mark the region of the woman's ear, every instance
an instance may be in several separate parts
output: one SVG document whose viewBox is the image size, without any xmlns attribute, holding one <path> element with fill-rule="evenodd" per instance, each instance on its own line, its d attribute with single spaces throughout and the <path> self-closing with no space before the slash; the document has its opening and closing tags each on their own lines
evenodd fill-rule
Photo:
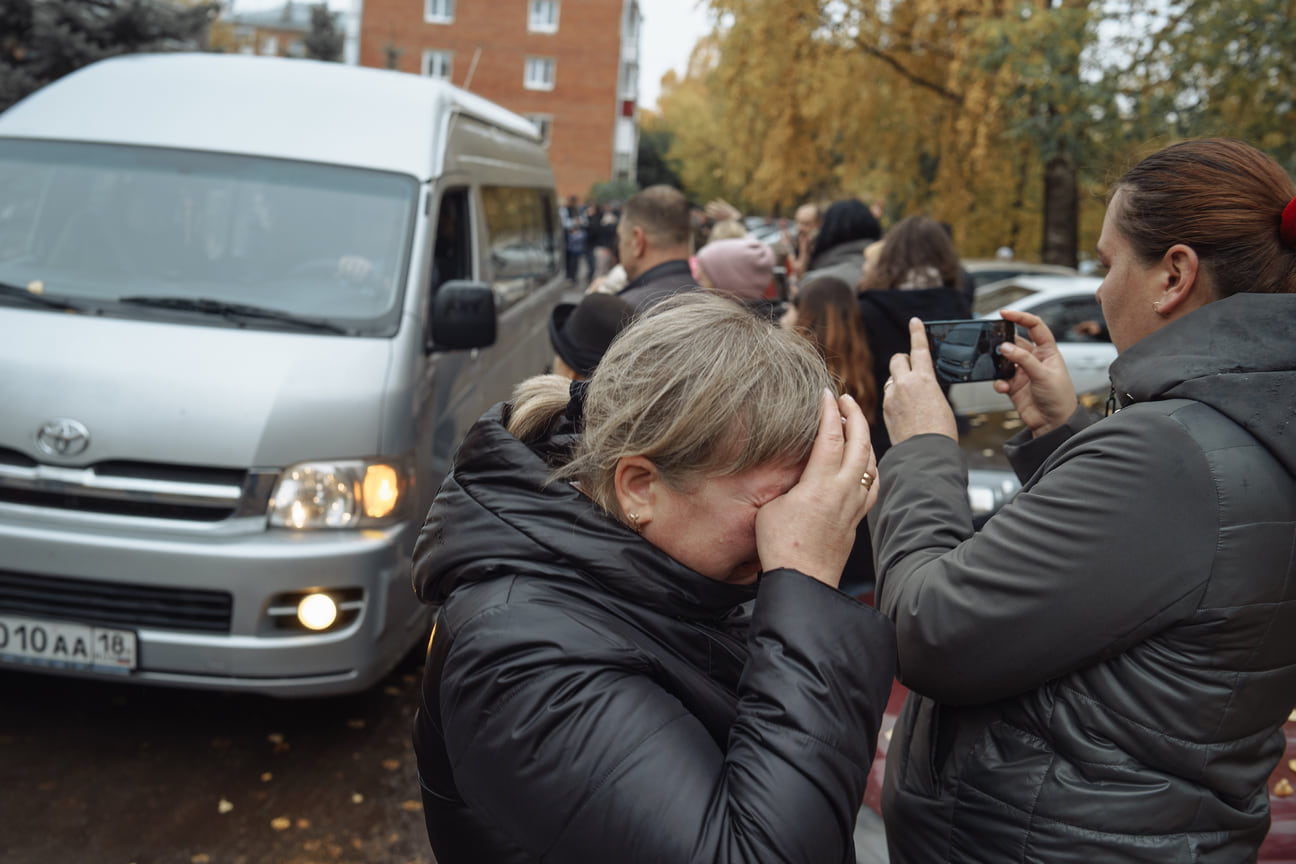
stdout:
<svg viewBox="0 0 1296 864">
<path fill-rule="evenodd" d="M 621 511 L 641 528 L 651 522 L 656 501 L 656 492 L 661 476 L 654 463 L 643 455 L 621 457 L 618 461 L 614 476 L 614 489 Z"/>
<path fill-rule="evenodd" d="M 1166 318 L 1188 313 L 1211 301 L 1211 289 L 1201 267 L 1197 252 L 1185 244 L 1176 244 L 1167 251 L 1161 262 L 1163 284 L 1159 296 L 1154 305 L 1158 314 Z"/>
</svg>

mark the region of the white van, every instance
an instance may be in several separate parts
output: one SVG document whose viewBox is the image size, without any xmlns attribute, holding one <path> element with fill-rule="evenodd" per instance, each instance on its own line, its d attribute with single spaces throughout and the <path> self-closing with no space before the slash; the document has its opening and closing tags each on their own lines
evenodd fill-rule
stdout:
<svg viewBox="0 0 1296 864">
<path fill-rule="evenodd" d="M 311 61 L 210 54 L 129 55 L 94 64 L 47 86 L 0 115 L 0 665 L 176 686 L 311 696 L 367 689 L 430 629 L 430 611 L 417 602 L 410 584 L 411 547 L 455 447 L 470 423 L 551 359 L 546 318 L 563 291 L 562 240 L 551 169 L 532 123 L 476 96 L 425 77 Z"/>
</svg>

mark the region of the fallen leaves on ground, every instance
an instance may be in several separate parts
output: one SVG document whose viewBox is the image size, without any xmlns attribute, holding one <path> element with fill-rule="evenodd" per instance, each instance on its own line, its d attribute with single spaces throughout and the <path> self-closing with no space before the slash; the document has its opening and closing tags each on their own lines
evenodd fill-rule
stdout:
<svg viewBox="0 0 1296 864">
<path fill-rule="evenodd" d="M 1291 782 L 1286 778 L 1282 778 L 1274 785 L 1273 794 L 1277 797 L 1288 797 L 1292 795 L 1294 791 Z"/>
<path fill-rule="evenodd" d="M 409 812 L 417 812 L 423 809 L 421 801 L 407 799 L 400 805 L 402 810 Z"/>
<path fill-rule="evenodd" d="M 277 817 L 271 821 L 271 827 L 277 831 L 284 831 L 291 827 L 292 823 L 290 819 L 286 817 Z"/>
<path fill-rule="evenodd" d="M 390 771 L 394 771 L 399 769 L 401 764 L 400 760 L 388 758 L 381 762 L 382 767 Z"/>
<path fill-rule="evenodd" d="M 218 804 L 218 811 L 221 815 L 228 813 L 234 809 L 233 803 L 222 797 Z"/>
</svg>

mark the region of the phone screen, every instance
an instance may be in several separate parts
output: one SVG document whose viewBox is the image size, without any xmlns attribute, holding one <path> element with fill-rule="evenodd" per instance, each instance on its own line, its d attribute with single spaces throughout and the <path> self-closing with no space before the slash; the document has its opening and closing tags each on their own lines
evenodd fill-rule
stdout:
<svg viewBox="0 0 1296 864">
<path fill-rule="evenodd" d="M 925 327 L 937 377 L 949 383 L 958 383 L 1011 378 L 1015 373 L 1015 364 L 1002 356 L 998 346 L 1014 338 L 1014 327 L 1009 321 L 1001 320 L 959 320 L 926 322 Z"/>
</svg>

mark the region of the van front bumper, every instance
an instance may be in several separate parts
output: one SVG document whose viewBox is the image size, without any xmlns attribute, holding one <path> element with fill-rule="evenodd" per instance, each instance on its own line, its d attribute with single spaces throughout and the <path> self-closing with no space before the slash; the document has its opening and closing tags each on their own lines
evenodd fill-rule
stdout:
<svg viewBox="0 0 1296 864">
<path fill-rule="evenodd" d="M 0 615 L 58 622 L 97 624 L 136 633 L 136 668 L 125 671 L 0 658 L 0 666 L 60 674 L 195 688 L 257 692 L 280 697 L 322 696 L 366 689 L 388 672 L 430 628 L 433 611 L 416 600 L 410 582 L 410 553 L 419 526 L 410 521 L 380 530 L 298 532 L 264 528 L 264 518 L 249 531 L 204 532 L 201 536 L 164 530 L 145 532 L 136 524 L 66 525 L 31 519 L 30 508 L 0 509 Z M 347 597 L 348 614 L 333 629 L 311 633 L 284 615 L 285 599 L 318 589 Z M 197 626 L 180 612 L 169 622 L 168 603 L 182 610 L 194 595 L 219 611 Z"/>
</svg>

